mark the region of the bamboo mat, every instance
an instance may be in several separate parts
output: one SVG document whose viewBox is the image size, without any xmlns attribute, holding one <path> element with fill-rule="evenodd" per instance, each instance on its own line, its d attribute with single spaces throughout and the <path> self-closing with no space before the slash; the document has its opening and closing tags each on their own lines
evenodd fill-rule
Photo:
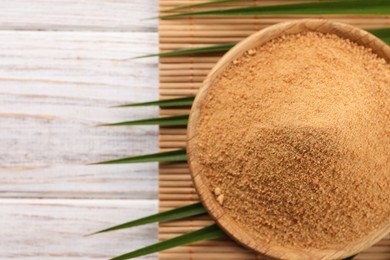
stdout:
<svg viewBox="0 0 390 260">
<path fill-rule="evenodd" d="M 343 16 L 338 15 L 326 16 L 279 16 L 245 17 L 196 17 L 171 20 L 161 20 L 159 27 L 159 35 L 160 51 L 168 51 L 176 49 L 198 47 L 214 44 L 236 42 L 241 40 L 252 33 L 270 25 L 287 20 L 311 17 L 324 18 L 347 23 L 367 29 L 385 27 L 390 27 L 390 16 L 359 16 L 355 15 Z M 160 59 L 159 67 L 160 73 L 160 98 L 165 99 L 186 96 L 195 95 L 203 80 L 209 71 L 223 54 L 214 54 L 212 55 L 203 55 L 172 57 L 165 57 Z M 198 197 L 192 183 L 187 165 L 183 162 L 173 164 L 159 164 L 159 192 L 160 210 L 162 211 L 197 202 Z M 257 255 L 251 251 L 238 245 L 229 238 L 216 240 L 199 242 L 188 246 L 180 247 L 165 251 L 159 254 L 159 259 L 267 259 L 266 257 Z M 164 240 L 214 223 L 210 217 L 203 216 L 195 218 L 162 224 L 159 227 L 159 239 Z M 161 150 L 170 150 L 185 147 L 186 128 L 167 128 L 161 127 L 159 134 L 159 145 Z M 386 238 L 365 252 L 354 259 L 378 260 L 390 260 L 390 235 Z M 189 1 L 182 0 L 159 0 L 160 10 L 184 4 L 202 2 L 198 0 Z M 291 2 L 296 2 L 289 0 L 254 0 L 252 1 L 243 1 L 240 6 L 264 5 Z M 161 115 L 178 115 L 187 114 L 189 109 L 161 109 Z M 237 2 L 218 6 L 237 6 Z M 193 8 L 189 11 L 197 11 L 205 8 Z"/>
</svg>

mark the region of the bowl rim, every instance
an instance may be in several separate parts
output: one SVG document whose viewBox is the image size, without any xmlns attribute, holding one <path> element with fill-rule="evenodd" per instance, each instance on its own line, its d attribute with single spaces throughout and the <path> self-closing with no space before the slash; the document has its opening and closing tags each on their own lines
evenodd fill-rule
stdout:
<svg viewBox="0 0 390 260">
<path fill-rule="evenodd" d="M 192 180 L 202 203 L 210 215 L 216 222 L 220 228 L 238 243 L 255 251 L 258 253 L 282 259 L 330 259 L 345 258 L 356 254 L 371 246 L 390 233 L 390 218 L 389 223 L 385 223 L 383 227 L 373 231 L 360 240 L 349 243 L 342 249 L 325 249 L 323 250 L 311 248 L 307 249 L 282 246 L 272 242 L 260 241 L 251 237 L 225 212 L 223 207 L 217 201 L 213 193 L 209 190 L 206 178 L 199 174 L 202 169 L 201 164 L 197 162 L 192 151 L 195 142 L 196 128 L 203 104 L 206 96 L 216 77 L 234 60 L 244 54 L 245 51 L 259 46 L 275 38 L 285 35 L 311 31 L 325 33 L 331 33 L 350 40 L 372 49 L 374 53 L 383 58 L 390 64 L 390 47 L 380 39 L 368 32 L 351 25 L 322 19 L 301 19 L 292 21 L 284 22 L 273 25 L 254 33 L 240 42 L 230 50 L 222 57 L 208 74 L 194 100 L 190 113 L 187 130 L 187 159 Z"/>
</svg>

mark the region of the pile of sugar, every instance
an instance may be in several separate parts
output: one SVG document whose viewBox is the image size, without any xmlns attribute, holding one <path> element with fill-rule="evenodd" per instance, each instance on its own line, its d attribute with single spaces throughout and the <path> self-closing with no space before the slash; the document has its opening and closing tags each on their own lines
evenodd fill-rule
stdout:
<svg viewBox="0 0 390 260">
<path fill-rule="evenodd" d="M 310 32 L 282 37 L 250 51 L 230 64 L 214 82 L 207 96 L 199 118 L 193 155 L 203 168 L 201 174 L 207 177 L 209 187 L 229 215 L 250 235 L 262 241 L 271 241 L 285 246 L 317 248 L 321 249 L 342 247 L 350 242 L 359 240 L 371 231 L 390 221 L 390 66 L 369 49 L 333 35 Z"/>
</svg>

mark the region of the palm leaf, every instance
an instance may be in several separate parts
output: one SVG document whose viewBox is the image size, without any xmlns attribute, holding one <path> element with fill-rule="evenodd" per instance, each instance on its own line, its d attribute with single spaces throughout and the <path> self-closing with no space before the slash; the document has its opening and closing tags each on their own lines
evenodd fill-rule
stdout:
<svg viewBox="0 0 390 260">
<path fill-rule="evenodd" d="M 167 57 L 183 55 L 194 54 L 210 53 L 223 52 L 230 49 L 231 48 L 236 44 L 234 43 L 225 43 L 227 44 L 216 45 L 204 47 L 192 48 L 184 49 L 180 49 L 172 51 L 165 52 L 153 54 L 150 54 L 142 56 L 134 57 L 133 59 L 143 58 L 152 57 L 157 57 L 155 56 L 162 57 Z"/>
<path fill-rule="evenodd" d="M 380 38 L 386 38 L 390 37 L 390 28 L 378 28 L 380 29 L 375 29 L 367 30 L 370 32 Z"/>
<path fill-rule="evenodd" d="M 388 44 L 390 44 L 390 28 L 383 28 L 381 29 L 377 29 L 369 30 L 369 32 L 370 32 L 379 38 L 380 38 L 385 42 Z"/>
<path fill-rule="evenodd" d="M 185 149 L 180 149 L 182 150 L 177 150 L 173 151 L 150 154 L 138 156 L 128 157 L 115 160 L 106 161 L 95 163 L 91 164 L 93 165 L 100 164 L 119 164 L 136 163 L 157 162 L 184 162 L 187 160 L 186 151 Z"/>
<path fill-rule="evenodd" d="M 145 125 L 150 125 L 171 126 L 186 126 L 188 122 L 188 119 L 189 115 L 177 115 L 179 116 L 174 116 L 164 117 L 145 119 L 132 121 L 118 122 L 120 123 L 102 124 L 98 126 L 124 126 Z"/>
<path fill-rule="evenodd" d="M 264 15 L 278 15 L 285 14 L 283 15 L 300 14 L 322 15 L 331 14 L 390 14 L 390 0 L 343 0 L 341 1 L 311 2 L 307 3 L 285 4 L 281 5 L 259 6 L 237 8 L 219 9 L 196 12 L 187 12 L 169 15 L 158 16 L 162 19 L 185 17 L 192 16 L 222 15 L 227 16 L 241 16 Z"/>
<path fill-rule="evenodd" d="M 147 106 L 151 106 L 170 107 L 176 107 L 187 106 L 191 106 L 195 97 L 196 96 L 190 96 L 188 97 L 171 99 L 159 100 L 147 102 L 130 104 L 126 104 L 118 106 L 116 107 L 132 107 Z"/>
<path fill-rule="evenodd" d="M 212 15 L 242 16 L 251 15 L 288 14 L 390 14 L 390 1 L 384 0 L 346 0 L 342 1 L 333 1 L 267 6 L 224 9 L 220 9 L 198 12 L 188 12 L 170 15 L 165 15 L 159 17 L 161 18 L 174 18 L 191 16 Z M 208 227 L 171 239 L 113 258 L 114 260 L 129 259 L 200 241 L 204 240 L 213 239 L 225 236 L 225 234 L 216 224 Z M 203 214 L 206 212 L 203 206 L 199 203 L 191 205 L 128 222 L 95 233 L 102 233 L 142 225 L 155 222 L 163 222 Z M 229 44 L 215 45 L 206 47 L 182 49 L 166 52 L 141 56 L 135 58 L 155 57 L 153 56 L 165 57 L 226 51 L 233 47 L 236 43 L 227 43 Z M 185 161 L 186 157 L 185 150 L 170 152 L 175 154 L 166 155 L 166 153 L 153 154 L 144 156 L 130 157 L 112 161 L 102 162 L 103 164 L 110 163 L 123 163 L 156 161 L 163 162 L 168 158 L 169 162 L 173 158 Z M 188 115 L 177 116 L 164 118 L 156 118 L 118 123 L 108 125 L 140 125 L 147 124 L 170 125 L 176 125 L 175 120 L 185 120 L 185 126 L 188 121 Z M 123 105 L 119 107 L 144 106 L 160 106 L 164 107 L 189 106 L 193 103 L 194 97 L 188 97 L 184 98 L 148 102 L 144 103 Z M 188 8 L 206 6 L 216 4 L 231 2 L 240 0 L 215 0 L 197 4 L 182 5 L 162 11 L 170 11 Z M 390 38 L 390 28 L 386 29 L 371 30 L 372 33 L 389 44 Z M 354 256 L 344 259 L 351 260 Z"/>
<path fill-rule="evenodd" d="M 237 44 L 238 43 L 226 43 L 228 44 L 211 45 L 213 46 L 182 49 L 166 52 L 159 53 L 136 57 L 134 58 L 142 58 L 158 56 L 161 57 L 166 57 L 183 55 L 202 54 L 206 53 L 225 52 L 229 50 Z M 379 29 L 367 30 L 377 36 L 379 38 L 388 43 L 389 43 L 390 39 L 390 28 L 382 28 L 384 29 Z M 122 105 L 125 106 L 137 106 L 137 104 L 133 105 Z M 143 105 L 144 104 L 149 104 L 147 103 L 140 103 L 139 106 Z M 173 102 L 176 99 L 172 99 Z"/>
<path fill-rule="evenodd" d="M 388 38 L 381 38 L 383 42 L 384 42 L 389 45 L 390 45 L 390 37 L 386 37 Z"/>
<path fill-rule="evenodd" d="M 129 259 L 146 255 L 154 253 L 172 248 L 189 244 L 205 240 L 220 238 L 226 236 L 224 232 L 215 224 L 210 226 L 203 228 L 199 230 L 193 231 L 177 237 L 157 243 L 153 245 L 142 248 L 122 255 L 117 257 L 112 258 L 112 260 L 122 260 Z"/>
<path fill-rule="evenodd" d="M 166 12 L 171 11 L 188 8 L 199 7 L 214 5 L 219 4 L 231 2 L 236 2 L 241 1 L 243 0 L 212 0 L 214 1 L 202 2 L 204 3 L 190 4 L 181 5 L 171 8 L 162 10 L 162 12 Z"/>
<path fill-rule="evenodd" d="M 132 221 L 122 224 L 111 227 L 94 233 L 91 235 L 95 234 L 113 231 L 116 230 L 124 229 L 157 222 L 161 223 L 174 220 L 183 219 L 189 217 L 200 215 L 206 213 L 205 209 L 201 203 L 194 204 L 178 208 L 164 212 L 156 214 Z"/>
</svg>

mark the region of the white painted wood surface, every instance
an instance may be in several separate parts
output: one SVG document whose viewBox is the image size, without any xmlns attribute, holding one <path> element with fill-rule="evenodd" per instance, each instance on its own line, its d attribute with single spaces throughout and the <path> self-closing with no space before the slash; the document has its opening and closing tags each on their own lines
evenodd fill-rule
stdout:
<svg viewBox="0 0 390 260">
<path fill-rule="evenodd" d="M 156 59 L 128 61 L 123 59 L 142 53 L 156 52 L 157 37 L 155 33 L 101 32 L 68 32 L 0 31 L 0 142 L 1 178 L 0 197 L 66 197 L 155 198 L 157 184 L 155 171 L 156 167 L 152 165 L 110 166 L 86 166 L 82 164 L 157 150 L 157 127 L 96 127 L 97 123 L 121 121 L 156 115 L 156 109 L 127 109 L 109 108 L 114 105 L 157 98 L 157 68 Z"/>
<path fill-rule="evenodd" d="M 109 233 L 92 236 L 84 236 L 99 229 L 134 218 L 150 214 L 156 210 L 157 202 L 149 200 L 126 200 L 122 201 L 114 200 L 46 200 L 24 199 L 1 200 L 0 214 L 1 226 L 1 259 L 108 259 L 114 255 L 121 254 L 157 241 L 157 225 L 151 225 L 131 229 L 127 231 L 119 231 L 115 233 Z M 156 256 L 149 256 L 144 259 L 152 259 Z"/>
<path fill-rule="evenodd" d="M 139 21 L 157 14 L 157 0 L 101 0 L 91 1 L 61 0 L 0 0 L 0 111 L 0 249 L 0 259 L 104 259 L 155 242 L 157 237 L 156 226 L 144 227 L 127 231 L 90 237 L 84 235 L 108 226 L 156 212 L 157 208 L 157 164 L 104 166 L 86 166 L 85 163 L 157 151 L 157 127 L 125 127 L 119 128 L 95 127 L 100 123 L 156 116 L 158 111 L 154 108 L 140 109 L 121 109 L 109 107 L 123 103 L 158 99 L 158 73 L 156 59 L 132 60 L 127 59 L 142 54 L 156 52 L 158 48 L 157 21 Z"/>
<path fill-rule="evenodd" d="M 138 0 L 74 0 L 12 0 L 12 1 L 0 0 L 0 7 L 1 12 L 0 23 L 0 29 L 5 30 L 54 30 L 77 31 L 122 31 L 157 32 L 157 20 L 140 20 L 156 16 L 158 8 L 158 0 L 146 0 L 142 1 Z"/>
</svg>

